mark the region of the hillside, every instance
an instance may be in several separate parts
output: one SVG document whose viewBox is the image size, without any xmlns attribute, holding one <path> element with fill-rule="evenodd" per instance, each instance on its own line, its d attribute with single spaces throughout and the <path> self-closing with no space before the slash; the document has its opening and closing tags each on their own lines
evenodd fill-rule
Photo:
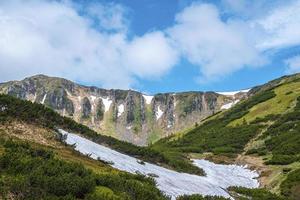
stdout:
<svg viewBox="0 0 300 200">
<path fill-rule="evenodd" d="M 74 151 L 73 146 L 67 146 L 61 142 L 61 136 L 55 129 L 62 128 L 79 133 L 84 136 L 100 143 L 130 154 L 134 154 L 139 157 L 154 162 L 159 158 L 163 165 L 164 159 L 160 154 L 148 148 L 138 147 L 128 143 L 117 141 L 116 139 L 99 135 L 85 126 L 78 124 L 71 119 L 62 117 L 57 113 L 39 104 L 29 102 L 5 95 L 0 95 L 0 187 L 0 199 L 101 199 L 109 200 L 112 199 L 131 199 L 135 200 L 144 199 L 170 199 L 157 190 L 155 182 L 151 179 L 139 174 L 135 175 L 119 171 L 110 167 L 108 163 L 101 160 L 91 160 L 88 156 Z M 203 197 L 200 195 L 196 195 L 197 199 L 226 199 L 219 197 Z M 194 199 L 195 195 L 178 197 L 178 199 Z M 184 169 L 187 171 L 190 169 L 198 169 L 198 173 L 203 173 L 198 167 Z M 164 163 L 166 167 L 170 163 Z"/>
<path fill-rule="evenodd" d="M 152 96 L 146 95 L 136 91 L 128 90 L 108 90 L 95 87 L 88 87 L 77 84 L 65 79 L 50 77 L 42 75 L 38 75 L 19 81 L 13 81 L 0 84 L 0 93 L 7 94 L 23 99 L 42 104 L 55 110 L 63 116 L 69 117 L 82 124 L 86 125 L 97 132 L 106 135 L 142 146 L 150 144 L 161 138 L 171 135 L 178 131 L 194 125 L 197 122 L 219 111 L 224 108 L 229 108 L 232 103 L 247 96 L 246 92 L 242 92 L 234 95 L 224 95 L 213 92 L 193 92 L 171 93 L 157 94 Z"/>
<path fill-rule="evenodd" d="M 204 121 L 197 127 L 177 136 L 173 136 L 160 140 L 150 148 L 163 153 L 169 160 L 180 160 L 183 158 L 196 158 L 203 157 L 218 162 L 247 164 L 259 171 L 261 175 L 260 179 L 262 186 L 273 192 L 283 195 L 285 198 L 300 199 L 300 128 L 300 73 L 295 75 L 283 77 L 261 86 L 255 88 L 250 91 L 250 97 L 246 100 L 242 101 L 226 112 L 220 113 Z"/>
<path fill-rule="evenodd" d="M 90 178 L 81 177 L 77 180 L 91 182 L 91 188 L 87 188 L 84 194 L 84 199 L 91 195 L 111 195 L 121 198 L 138 199 L 137 195 L 144 195 L 149 192 L 149 197 L 156 199 L 166 199 L 154 186 L 154 182 L 139 176 L 127 174 L 117 176 L 116 181 L 110 176 L 115 173 L 120 174 L 119 170 L 114 170 L 106 164 L 99 161 L 93 161 L 75 152 L 69 147 L 65 146 L 56 139 L 56 129 L 61 128 L 79 134 L 93 141 L 142 160 L 157 164 L 177 171 L 205 175 L 203 171 L 192 164 L 190 158 L 204 158 L 219 163 L 227 163 L 248 164 L 251 169 L 259 170 L 261 186 L 266 189 L 249 189 L 233 187 L 227 189 L 235 199 L 243 199 L 246 195 L 251 199 L 299 199 L 300 165 L 300 117 L 300 74 L 284 77 L 261 86 L 256 87 L 249 91 L 249 98 L 238 103 L 229 110 L 217 113 L 199 122 L 188 129 L 172 136 L 162 139 L 148 147 L 139 147 L 130 143 L 119 141 L 112 137 L 100 135 L 86 126 L 77 123 L 68 117 L 63 117 L 57 112 L 41 104 L 23 100 L 6 95 L 0 95 L 0 120 L 1 140 L 0 151 L 1 157 L 7 157 L 4 163 L 16 158 L 16 164 L 2 165 L 1 172 L 2 195 L 11 195 L 12 187 L 18 179 L 17 170 L 8 166 L 19 166 L 22 171 L 24 167 L 23 156 L 34 168 L 37 161 L 48 167 L 49 163 L 57 164 L 72 171 L 82 170 Z M 26 191 L 31 191 L 28 195 L 35 194 L 36 190 L 43 191 L 42 195 L 53 195 L 54 190 L 50 192 L 44 189 L 49 185 L 35 188 L 24 185 Z M 137 188 L 131 193 L 131 180 L 128 187 L 120 187 L 126 179 L 131 179 L 144 189 Z M 180 199 L 204 199 L 198 195 L 178 197 Z M 98 181 L 98 174 L 105 174 L 105 184 Z M 68 190 L 66 194 L 77 197 L 82 198 L 81 194 L 73 193 Z M 75 165 L 68 166 L 68 162 L 81 163 L 84 166 Z M 27 181 L 29 177 L 24 174 L 19 174 Z M 21 187 L 20 192 L 13 195 L 23 194 Z M 34 173 L 42 172 L 37 168 Z M 86 168 L 93 171 L 85 172 Z M 65 176 L 71 175 L 67 171 Z M 216 196 L 210 199 L 218 199 Z M 22 142 L 26 140 L 29 144 Z"/>
<path fill-rule="evenodd" d="M 152 179 L 139 175 L 135 175 L 119 171 L 100 161 L 95 161 L 83 155 L 76 152 L 70 147 L 66 146 L 57 139 L 56 132 L 49 128 L 41 126 L 36 123 L 30 123 L 12 118 L 5 120 L 1 113 L 0 130 L 0 199 L 91 199 L 106 199 L 110 200 L 117 199 L 168 199 L 156 187 Z"/>
</svg>

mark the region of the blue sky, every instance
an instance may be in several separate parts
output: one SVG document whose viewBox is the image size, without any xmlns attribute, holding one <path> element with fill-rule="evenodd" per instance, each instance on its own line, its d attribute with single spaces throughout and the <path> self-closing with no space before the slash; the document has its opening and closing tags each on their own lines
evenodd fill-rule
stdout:
<svg viewBox="0 0 300 200">
<path fill-rule="evenodd" d="M 190 91 L 227 91 L 244 89 L 258 85 L 287 74 L 295 73 L 300 71 L 300 14 L 300 0 L 288 0 L 284 1 L 276 0 L 215 0 L 211 1 L 175 0 L 115 0 L 111 1 L 97 0 L 90 1 L 82 0 L 56 0 L 13 0 L 0 3 L 0 70 L 1 74 L 0 81 L 19 80 L 25 77 L 36 74 L 43 74 L 67 78 L 82 84 L 91 85 L 108 88 L 131 88 L 152 94 L 161 92 Z"/>
</svg>

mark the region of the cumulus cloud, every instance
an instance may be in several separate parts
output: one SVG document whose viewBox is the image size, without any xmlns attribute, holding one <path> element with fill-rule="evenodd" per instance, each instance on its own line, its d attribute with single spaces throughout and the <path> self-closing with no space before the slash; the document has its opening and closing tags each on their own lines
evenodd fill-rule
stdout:
<svg viewBox="0 0 300 200">
<path fill-rule="evenodd" d="M 300 72 L 300 55 L 296 55 L 298 56 L 295 56 L 286 60 L 285 62 L 287 66 L 287 73 L 296 73 Z"/>
<path fill-rule="evenodd" d="M 13 0 L 9 1 L 0 1 L 0 81 L 4 81 L 23 78 L 30 75 L 42 73 L 54 76 L 59 76 L 86 83 L 111 88 L 134 88 L 138 83 L 136 78 L 151 79 L 164 76 L 176 65 L 185 59 L 199 68 L 200 79 L 206 81 L 218 80 L 223 77 L 245 67 L 256 67 L 264 64 L 269 60 L 265 52 L 300 44 L 300 17 L 300 1 L 292 1 L 280 6 L 275 6 L 268 12 L 254 13 L 241 17 L 242 13 L 247 7 L 245 1 L 223 0 L 224 4 L 235 14 L 224 17 L 222 11 L 214 4 L 194 3 L 184 9 L 176 15 L 174 23 L 164 30 L 154 30 L 140 36 L 130 35 L 130 23 L 127 10 L 123 5 L 112 3 L 86 3 L 82 5 L 70 1 L 26 0 Z M 265 0 L 261 1 L 256 0 L 252 7 L 255 11 L 257 6 L 264 6 Z M 286 62 L 292 72 L 295 67 L 292 59 Z"/>
<path fill-rule="evenodd" d="M 85 10 L 79 10 L 84 14 L 80 14 L 73 2 L 42 1 L 30 1 L 17 0 L 15 1 L 1 1 L 0 6 L 0 61 L 1 81 L 5 81 L 13 79 L 18 79 L 35 74 L 42 73 L 55 76 L 61 76 L 82 82 L 95 84 L 106 87 L 128 88 L 135 84 L 135 77 L 159 77 L 172 67 L 176 62 L 176 57 L 172 48 L 163 33 L 158 32 L 154 33 L 149 33 L 142 37 L 129 40 L 126 32 L 127 24 L 123 17 L 124 9 L 119 5 L 115 5 L 93 4 L 93 7 L 89 7 Z M 95 27 L 95 23 L 101 24 Z"/>
<path fill-rule="evenodd" d="M 220 19 L 219 12 L 215 6 L 208 4 L 194 4 L 187 8 L 186 8 L 176 16 L 176 25 L 169 29 L 168 32 L 170 36 L 175 42 L 177 44 L 177 48 L 181 50 L 183 55 L 192 63 L 200 67 L 204 79 L 209 80 L 215 79 L 229 74 L 248 65 L 255 66 L 262 64 L 263 59 L 255 47 L 253 41 L 248 37 L 249 27 L 241 21 L 229 21 L 225 22 Z"/>
<path fill-rule="evenodd" d="M 298 45 L 300 44 L 300 14 L 299 16 L 300 10 L 300 1 L 295 1 L 291 3 L 278 8 L 273 10 L 266 16 L 254 22 L 256 23 L 262 26 L 262 27 L 265 32 L 266 36 L 262 42 L 258 45 L 259 48 L 264 49 L 270 49 L 274 48 L 278 49 L 291 46 Z"/>
<path fill-rule="evenodd" d="M 147 77 L 151 78 L 156 76 L 159 74 L 164 74 L 172 68 L 176 64 L 178 60 L 178 56 L 177 51 L 173 48 L 170 40 L 165 36 L 163 32 L 158 31 L 154 32 L 148 33 L 141 37 L 137 37 L 133 39 L 127 47 L 124 55 L 124 59 L 126 62 L 130 71 L 139 76 L 143 78 Z"/>
</svg>

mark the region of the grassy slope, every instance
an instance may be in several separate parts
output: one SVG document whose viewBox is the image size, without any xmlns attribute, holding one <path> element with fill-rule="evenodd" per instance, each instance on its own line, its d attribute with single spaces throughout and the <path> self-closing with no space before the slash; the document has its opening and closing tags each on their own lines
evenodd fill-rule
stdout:
<svg viewBox="0 0 300 200">
<path fill-rule="evenodd" d="M 300 99 L 296 100 L 300 95 L 300 87 L 299 74 L 291 77 L 287 77 L 275 81 L 262 87 L 263 88 L 247 100 L 238 104 L 230 110 L 220 114 L 206 121 L 198 127 L 180 136 L 163 139 L 152 146 L 153 149 L 163 152 L 165 156 L 171 160 L 185 159 L 191 155 L 200 154 L 207 154 L 208 151 L 215 156 L 225 156 L 234 158 L 239 154 L 241 155 L 245 153 L 245 147 L 254 156 L 262 157 L 273 171 L 272 176 L 270 182 L 269 189 L 278 188 L 274 191 L 281 192 L 285 189 L 280 184 L 284 181 L 293 182 L 293 188 L 299 188 L 299 181 L 289 181 L 289 174 L 299 169 L 300 137 L 300 118 Z M 281 193 L 287 197 L 295 196 L 296 189 L 289 193 Z"/>
<path fill-rule="evenodd" d="M 33 197 L 36 199 L 43 199 L 47 198 L 56 199 L 113 199 L 167 199 L 158 190 L 152 180 L 139 175 L 134 175 L 116 170 L 101 162 L 93 160 L 79 153 L 55 140 L 55 137 L 49 138 L 43 133 L 56 134 L 51 130 L 41 127 L 28 125 L 22 122 L 14 122 L 4 122 L 7 124 L 0 127 L 0 186 L 0 199 L 9 196 L 19 199 L 29 199 Z M 42 138 L 45 139 L 50 145 L 32 142 Z M 18 129 L 6 129 L 10 126 L 6 123 L 12 123 L 16 125 L 20 124 Z M 59 167 L 66 170 L 59 175 L 55 171 Z M 36 135 L 32 136 L 27 130 L 29 126 Z M 84 191 L 80 190 L 84 187 L 79 184 L 89 185 Z M 59 187 L 59 183 L 65 190 L 54 189 Z M 74 184 L 74 188 L 66 186 Z M 83 171 L 80 174 L 76 174 L 77 171 Z M 38 181 L 39 184 L 33 184 L 34 181 Z M 90 174 L 86 176 L 79 175 L 81 174 Z M 55 172 L 55 177 L 50 174 Z M 44 155 L 54 155 L 49 157 Z M 45 172 L 46 169 L 51 171 Z M 25 137 L 26 135 L 32 139 Z M 38 180 L 34 179 L 38 176 Z"/>
</svg>

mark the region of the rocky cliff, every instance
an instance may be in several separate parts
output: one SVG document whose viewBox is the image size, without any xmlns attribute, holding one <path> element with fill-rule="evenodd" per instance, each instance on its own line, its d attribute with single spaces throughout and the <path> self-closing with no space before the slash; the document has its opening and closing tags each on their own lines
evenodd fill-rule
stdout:
<svg viewBox="0 0 300 200">
<path fill-rule="evenodd" d="M 64 116 L 70 117 L 90 127 L 100 133 L 112 136 L 119 139 L 131 142 L 138 145 L 146 145 L 174 133 L 179 130 L 192 126 L 201 120 L 223 109 L 227 109 L 241 99 L 247 97 L 247 91 L 231 93 L 199 92 L 192 92 L 170 93 L 157 94 L 152 96 L 143 94 L 139 92 L 130 90 L 120 90 L 114 89 L 108 90 L 95 87 L 86 87 L 61 78 L 55 78 L 42 75 L 38 75 L 19 81 L 13 81 L 0 84 L 0 93 L 5 93 L 20 98 L 43 104 L 55 110 Z"/>
</svg>

